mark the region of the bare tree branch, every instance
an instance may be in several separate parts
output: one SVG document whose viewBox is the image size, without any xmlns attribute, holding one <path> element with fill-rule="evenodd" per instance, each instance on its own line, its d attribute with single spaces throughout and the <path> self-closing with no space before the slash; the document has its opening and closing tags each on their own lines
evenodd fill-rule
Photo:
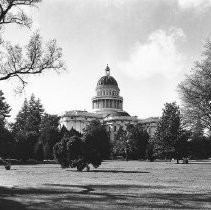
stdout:
<svg viewBox="0 0 211 210">
<path fill-rule="evenodd" d="M 200 119 L 205 128 L 207 128 L 211 129 L 211 43 L 207 42 L 205 50 L 203 53 L 204 59 L 200 62 L 196 62 L 194 67 L 192 70 L 192 74 L 188 75 L 184 81 L 179 84 L 179 93 L 183 103 L 183 106 L 184 116 L 190 125 L 195 123 Z"/>
<path fill-rule="evenodd" d="M 4 61 L 0 66 L 0 80 L 5 80 L 16 76 L 34 74 L 39 74 L 45 71 L 50 70 L 56 70 L 60 71 L 60 70 L 64 69 L 64 64 L 62 60 L 62 49 L 58 47 L 55 40 L 50 41 L 44 49 L 42 47 L 42 42 L 39 33 L 35 33 L 31 38 L 29 43 L 25 49 L 25 55 L 23 55 L 22 50 L 19 46 L 13 46 L 9 45 L 7 48 L 7 56 Z"/>
<path fill-rule="evenodd" d="M 4 50 L 1 54 L 0 61 L 0 81 L 6 80 L 12 78 L 18 78 L 21 82 L 24 88 L 27 83 L 24 78 L 28 75 L 34 75 L 43 73 L 47 71 L 56 71 L 58 72 L 64 69 L 64 64 L 62 60 L 62 49 L 57 46 L 56 40 L 52 40 L 47 43 L 46 46 L 43 46 L 41 37 L 39 33 L 35 32 L 31 38 L 27 46 L 23 48 L 17 45 L 14 46 L 9 43 L 4 46 L 0 43 Z M 5 26 L 14 23 L 23 26 L 30 27 L 32 22 L 31 18 L 30 18 L 24 13 L 23 6 L 32 7 L 30 6 L 35 6 L 42 0 L 0 0 L 0 26 Z"/>
</svg>

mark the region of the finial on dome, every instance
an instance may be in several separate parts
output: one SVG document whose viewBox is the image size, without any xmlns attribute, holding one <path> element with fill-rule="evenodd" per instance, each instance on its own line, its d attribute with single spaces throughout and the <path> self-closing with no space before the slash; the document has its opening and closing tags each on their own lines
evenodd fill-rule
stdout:
<svg viewBox="0 0 211 210">
<path fill-rule="evenodd" d="M 110 76 L 110 69 L 107 63 L 107 66 L 105 70 L 106 76 Z"/>
</svg>

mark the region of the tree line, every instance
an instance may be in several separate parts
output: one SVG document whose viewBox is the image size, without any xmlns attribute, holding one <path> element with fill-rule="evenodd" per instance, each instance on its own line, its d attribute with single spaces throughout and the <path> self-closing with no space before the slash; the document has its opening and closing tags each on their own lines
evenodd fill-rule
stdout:
<svg viewBox="0 0 211 210">
<path fill-rule="evenodd" d="M 25 161 L 31 159 L 40 160 L 53 158 L 52 149 L 53 145 L 59 140 L 61 132 L 58 130 L 59 122 L 59 118 L 57 115 L 53 115 L 47 114 L 44 110 L 40 100 L 35 98 L 33 94 L 28 101 L 26 98 L 21 109 L 18 113 L 15 119 L 15 122 L 10 124 L 6 123 L 6 117 L 8 116 L 10 109 L 9 105 L 6 102 L 2 91 L 0 91 L 0 110 L 2 111 L 1 115 L 2 117 L 0 121 L 1 126 L 0 129 L 1 134 L 0 137 L 0 153 L 2 158 L 13 158 Z"/>
<path fill-rule="evenodd" d="M 144 159 L 146 146 L 148 142 L 149 136 L 140 125 L 128 125 L 125 131 L 121 126 L 115 137 L 114 143 L 110 141 L 110 136 L 106 129 L 106 126 L 97 120 L 91 121 L 86 127 L 82 134 L 73 129 L 69 131 L 64 127 L 59 130 L 59 123 L 60 117 L 46 113 L 40 100 L 38 99 L 32 94 L 29 100 L 25 99 L 23 104 L 15 119 L 15 122 L 8 124 L 5 119 L 9 116 L 10 108 L 5 99 L 3 92 L 0 90 L 0 108 L 2 117 L 0 120 L 0 157 L 4 158 L 12 158 L 20 160 L 24 162 L 30 159 L 38 160 L 39 161 L 52 159 L 56 158 L 63 168 L 67 167 L 77 165 L 78 161 L 85 166 L 91 163 L 95 166 L 99 166 L 103 159 L 110 159 L 114 157 L 121 156 L 127 159 Z"/>
<path fill-rule="evenodd" d="M 159 122 L 154 136 L 150 136 L 141 124 L 128 124 L 126 128 L 120 127 L 114 137 L 113 141 L 110 140 L 110 135 L 107 131 L 106 126 L 97 120 L 93 120 L 86 127 L 82 134 L 72 128 L 69 132 L 65 127 L 59 128 L 59 116 L 46 113 L 40 100 L 32 94 L 29 100 L 25 99 L 23 104 L 15 119 L 14 123 L 8 124 L 6 120 L 9 115 L 11 109 L 5 99 L 3 92 L 0 90 L 0 108 L 1 112 L 0 125 L 0 157 L 4 159 L 8 158 L 13 159 L 17 159 L 25 162 L 31 159 L 39 161 L 56 159 L 61 164 L 62 168 L 71 167 L 76 167 L 79 171 L 88 168 L 91 163 L 94 167 L 98 167 L 104 159 L 110 159 L 123 158 L 126 160 L 148 160 L 153 161 L 158 158 L 161 159 L 170 159 L 174 158 L 178 161 L 183 158 L 202 159 L 211 157 L 211 141 L 210 136 L 205 136 L 203 127 L 198 121 L 196 126 L 187 128 L 187 126 L 183 121 L 183 117 L 179 107 L 175 102 L 165 104 L 162 115 Z"/>
<path fill-rule="evenodd" d="M 211 157 L 211 139 L 210 134 L 206 136 L 202 127 L 198 125 L 191 127 L 187 127 L 187 124 L 183 121 L 183 116 L 179 107 L 175 102 L 170 103 L 166 103 L 163 112 L 162 116 L 159 121 L 155 135 L 151 140 L 151 143 L 153 147 L 154 155 L 156 158 L 167 159 L 172 159 L 172 158 L 176 159 L 178 164 L 180 159 L 186 158 L 195 159 L 206 159 Z"/>
</svg>

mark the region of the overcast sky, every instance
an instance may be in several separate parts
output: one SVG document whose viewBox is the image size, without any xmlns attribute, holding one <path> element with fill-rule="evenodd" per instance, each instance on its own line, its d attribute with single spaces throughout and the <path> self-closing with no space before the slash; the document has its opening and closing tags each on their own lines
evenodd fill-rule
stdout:
<svg viewBox="0 0 211 210">
<path fill-rule="evenodd" d="M 38 77 L 30 77 L 25 92 L 21 95 L 16 95 L 14 91 L 15 84 L 13 80 L 5 82 L 1 82 L 0 87 L 5 94 L 7 101 L 12 108 L 11 114 L 13 119 L 22 106 L 25 97 L 29 98 L 32 93 L 40 99 L 46 111 L 52 114 L 60 114 L 65 111 L 76 109 L 91 111 L 91 99 L 95 94 L 95 89 L 97 82 L 103 74 L 107 63 L 111 69 L 111 74 L 117 80 L 120 90 L 120 94 L 124 99 L 124 110 L 131 114 L 143 118 L 161 115 L 163 106 L 165 102 L 179 101 L 177 90 L 178 83 L 184 79 L 184 75 L 189 72 L 195 61 L 200 59 L 204 44 L 211 35 L 211 0 L 43 0 L 38 9 L 28 10 L 26 11 L 33 16 L 34 21 L 33 30 L 39 29 L 45 41 L 56 37 L 59 45 L 63 48 L 64 59 L 67 67 L 67 71 L 59 75 L 55 73 L 46 74 Z M 11 26 L 3 33 L 5 38 L 15 43 L 24 44 L 32 31 Z"/>
</svg>

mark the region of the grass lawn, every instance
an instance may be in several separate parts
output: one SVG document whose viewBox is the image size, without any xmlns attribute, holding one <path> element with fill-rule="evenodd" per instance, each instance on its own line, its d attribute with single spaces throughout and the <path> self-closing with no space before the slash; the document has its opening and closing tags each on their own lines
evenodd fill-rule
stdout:
<svg viewBox="0 0 211 210">
<path fill-rule="evenodd" d="M 204 161 L 200 162 L 192 161 L 188 165 L 178 164 L 174 162 L 161 162 L 121 161 L 106 161 L 97 169 L 91 168 L 91 172 L 78 172 L 74 169 L 61 169 L 59 165 L 22 165 L 12 166 L 11 170 L 7 171 L 0 165 L 0 209 L 5 210 L 9 209 L 13 210 L 36 209 L 41 209 L 45 210 L 50 209 L 142 209 L 165 208 L 170 209 L 174 208 L 183 209 L 211 209 L 211 161 Z"/>
</svg>

